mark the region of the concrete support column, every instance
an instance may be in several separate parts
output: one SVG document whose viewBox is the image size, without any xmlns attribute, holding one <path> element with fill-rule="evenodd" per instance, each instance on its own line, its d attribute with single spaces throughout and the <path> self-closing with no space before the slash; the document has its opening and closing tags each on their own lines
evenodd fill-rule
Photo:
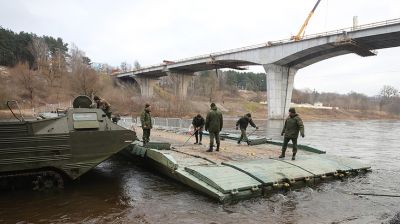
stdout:
<svg viewBox="0 0 400 224">
<path fill-rule="evenodd" d="M 136 76 L 134 79 L 136 80 L 140 87 L 141 95 L 143 97 L 149 98 L 153 96 L 154 91 L 154 87 L 159 81 L 159 79 L 155 78 L 142 77 Z"/>
<path fill-rule="evenodd" d="M 286 66 L 282 66 L 273 64 L 268 64 L 263 66 L 266 72 L 267 88 L 268 119 L 267 126 L 267 137 L 277 138 L 279 136 L 283 126 L 283 121 L 288 113 L 288 110 L 290 106 L 294 81 L 294 77 L 297 71 L 298 70 Z"/>
<path fill-rule="evenodd" d="M 189 87 L 190 82 L 192 79 L 194 74 L 192 73 L 184 73 L 168 72 L 168 75 L 171 79 L 174 84 L 175 93 L 176 97 L 177 95 L 181 100 L 186 99 L 187 95 L 188 85 Z"/>
</svg>

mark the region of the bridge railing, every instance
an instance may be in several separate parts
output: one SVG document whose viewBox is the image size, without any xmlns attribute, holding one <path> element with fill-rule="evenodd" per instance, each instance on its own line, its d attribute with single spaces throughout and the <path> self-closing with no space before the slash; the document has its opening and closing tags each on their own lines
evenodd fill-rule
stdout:
<svg viewBox="0 0 400 224">
<path fill-rule="evenodd" d="M 349 32 L 356 31 L 373 28 L 390 25 L 396 24 L 400 23 L 400 17 L 396 19 L 388 20 L 372 23 L 355 26 L 345 28 L 341 29 L 324 32 L 313 34 L 307 35 L 302 38 L 302 40 L 312 39 L 317 37 L 321 37 L 334 35 L 341 34 L 344 32 Z M 273 43 L 292 42 L 293 42 L 293 40 L 287 39 L 284 40 L 276 41 L 271 42 Z"/>
<path fill-rule="evenodd" d="M 218 56 L 235 52 L 250 50 L 263 47 L 273 46 L 279 44 L 283 44 L 293 42 L 295 41 L 291 39 L 281 39 L 283 40 L 269 41 L 264 43 L 246 46 L 244 47 L 227 50 L 218 52 L 200 55 L 181 59 L 172 61 L 175 63 L 183 62 L 187 61 L 205 58 L 209 58 L 213 56 Z M 344 32 L 348 32 L 355 31 L 383 26 L 391 25 L 400 23 L 400 18 L 388 20 L 372 23 L 360 25 L 354 27 L 350 27 L 324 32 L 313 34 L 307 35 L 302 38 L 302 40 L 312 39 L 314 38 L 335 35 L 340 34 Z M 156 64 L 144 67 L 136 71 L 139 71 L 144 69 L 148 69 L 156 67 L 165 66 L 165 63 L 159 63 L 161 64 Z"/>
</svg>

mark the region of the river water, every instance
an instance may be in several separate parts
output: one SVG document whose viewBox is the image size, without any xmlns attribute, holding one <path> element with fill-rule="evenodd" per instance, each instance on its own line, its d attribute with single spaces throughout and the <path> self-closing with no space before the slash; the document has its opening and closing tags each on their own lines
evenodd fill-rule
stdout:
<svg viewBox="0 0 400 224">
<path fill-rule="evenodd" d="M 354 196 L 355 192 L 387 194 L 400 194 L 400 156 L 399 147 L 400 121 L 347 121 L 343 122 L 305 122 L 306 138 L 298 140 L 300 144 L 307 144 L 332 154 L 355 158 L 372 165 L 372 172 L 353 178 L 325 183 L 312 188 L 309 187 L 281 194 L 226 204 L 220 204 L 170 179 L 163 177 L 143 166 L 137 161 L 130 161 L 119 158 L 114 158 L 103 163 L 83 176 L 77 181 L 58 191 L 48 192 L 34 192 L 27 190 L 0 192 L 0 223 L 169 223 L 329 223 L 333 224 L 352 223 L 387 223 L 400 209 L 400 198 L 368 196 Z"/>
</svg>

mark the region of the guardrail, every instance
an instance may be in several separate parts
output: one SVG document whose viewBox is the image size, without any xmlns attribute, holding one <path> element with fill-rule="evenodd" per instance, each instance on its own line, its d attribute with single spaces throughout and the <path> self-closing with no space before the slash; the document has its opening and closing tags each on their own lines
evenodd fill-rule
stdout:
<svg viewBox="0 0 400 224">
<path fill-rule="evenodd" d="M 192 119 L 178 118 L 169 118 L 157 117 L 153 117 L 152 120 L 154 129 L 155 128 L 173 129 L 180 130 L 188 130 L 192 122 Z M 140 121 L 140 117 L 121 117 L 120 122 L 119 120 L 118 124 L 126 128 L 131 128 L 132 123 L 133 124 L 137 126 L 141 125 Z M 229 130 L 234 130 L 234 129 L 236 125 L 236 121 L 240 118 L 227 118 L 225 119 L 224 120 L 224 129 Z M 266 124 L 266 119 L 253 119 L 254 123 L 259 126 L 262 127 L 265 122 Z"/>
</svg>

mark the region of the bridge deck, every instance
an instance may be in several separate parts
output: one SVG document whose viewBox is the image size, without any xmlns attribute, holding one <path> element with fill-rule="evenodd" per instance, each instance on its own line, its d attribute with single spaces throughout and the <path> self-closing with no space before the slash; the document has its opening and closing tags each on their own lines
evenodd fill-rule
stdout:
<svg viewBox="0 0 400 224">
<path fill-rule="evenodd" d="M 375 54 L 368 51 L 373 50 L 400 46 L 400 18 L 367 24 L 304 36 L 303 40 L 297 41 L 289 39 L 274 41 L 268 41 L 264 43 L 218 52 L 211 53 L 177 60 L 170 61 L 160 64 L 147 66 L 136 70 L 117 74 L 117 78 L 140 76 L 156 77 L 165 76 L 167 71 L 190 73 L 218 68 L 225 68 L 242 69 L 242 66 L 259 65 L 271 64 L 297 53 L 298 52 L 304 57 L 313 58 L 313 54 L 326 55 L 326 57 L 321 57 L 313 63 L 333 57 L 349 53 L 356 53 L 362 56 L 370 56 Z M 353 44 L 346 46 L 335 45 L 341 40 L 354 40 Z M 276 59 L 274 55 L 281 56 L 279 52 L 289 52 L 289 54 Z M 319 48 L 331 47 L 335 53 L 331 51 L 324 51 Z M 293 66 L 296 64 L 294 60 L 287 65 Z M 299 67 L 300 68 L 310 65 L 312 63 L 308 63 Z M 306 51 L 310 46 L 311 49 L 306 56 Z M 319 44 L 312 43 L 316 40 Z M 313 46 L 318 48 L 313 50 Z"/>
</svg>

